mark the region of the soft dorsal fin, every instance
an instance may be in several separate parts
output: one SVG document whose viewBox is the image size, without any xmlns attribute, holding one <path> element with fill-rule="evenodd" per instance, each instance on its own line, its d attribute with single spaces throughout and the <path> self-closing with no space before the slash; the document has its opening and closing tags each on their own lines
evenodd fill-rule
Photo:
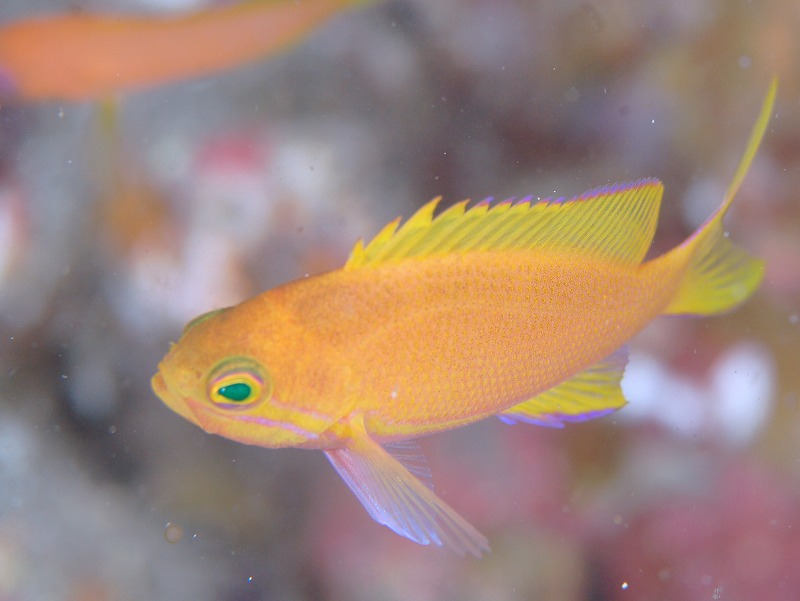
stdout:
<svg viewBox="0 0 800 601">
<path fill-rule="evenodd" d="M 573 252 L 634 264 L 642 261 L 653 239 L 663 188 L 661 182 L 655 179 L 644 179 L 638 181 L 594 188 L 573 199 L 546 199 L 532 204 L 529 198 L 515 204 L 510 200 L 491 205 L 487 199 L 467 210 L 467 201 L 458 202 L 434 218 L 433 213 L 441 198 L 436 198 L 422 207 L 400 227 L 400 217 L 389 223 L 366 245 L 360 240 L 354 247 L 344 269 L 349 269 L 398 261 L 407 258 L 469 252 L 520 249 Z"/>
</svg>

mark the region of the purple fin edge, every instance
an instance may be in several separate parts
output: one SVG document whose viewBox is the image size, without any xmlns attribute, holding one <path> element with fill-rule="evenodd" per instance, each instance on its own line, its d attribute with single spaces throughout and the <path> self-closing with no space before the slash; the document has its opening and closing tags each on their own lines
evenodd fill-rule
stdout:
<svg viewBox="0 0 800 601">
<path fill-rule="evenodd" d="M 552 414 L 543 414 L 538 419 L 536 418 L 513 414 L 504 414 L 496 416 L 503 422 L 512 425 L 522 422 L 535 425 L 553 428 L 563 428 L 566 423 L 578 423 L 601 417 L 609 414 L 617 410 L 617 408 L 609 408 L 576 415 Z"/>
</svg>

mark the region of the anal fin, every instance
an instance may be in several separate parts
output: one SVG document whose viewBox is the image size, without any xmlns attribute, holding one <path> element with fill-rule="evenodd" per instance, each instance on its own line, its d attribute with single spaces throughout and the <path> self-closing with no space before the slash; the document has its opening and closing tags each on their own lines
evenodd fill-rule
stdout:
<svg viewBox="0 0 800 601">
<path fill-rule="evenodd" d="M 370 514 L 373 519 L 405 537 L 422 545 L 434 544 L 447 547 L 460 554 L 470 553 L 478 557 L 489 549 L 487 539 L 433 492 L 431 488 L 416 477 L 393 456 L 368 436 L 360 419 L 355 419 L 348 425 L 347 445 L 341 448 L 326 450 L 325 454 L 338 473 Z M 419 465 L 421 455 L 414 449 L 412 463 Z M 420 474 L 426 475 L 426 466 Z"/>
<path fill-rule="evenodd" d="M 628 358 L 627 348 L 623 347 L 586 370 L 534 397 L 498 414 L 499 418 L 506 423 L 524 422 L 551 427 L 563 427 L 564 422 L 575 422 L 588 420 L 610 413 L 626 404 L 620 384 Z"/>
</svg>

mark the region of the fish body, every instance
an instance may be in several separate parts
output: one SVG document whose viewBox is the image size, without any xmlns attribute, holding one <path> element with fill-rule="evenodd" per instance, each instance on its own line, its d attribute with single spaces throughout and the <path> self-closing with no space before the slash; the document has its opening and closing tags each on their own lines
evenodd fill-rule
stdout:
<svg viewBox="0 0 800 601">
<path fill-rule="evenodd" d="M 215 311 L 193 320 L 161 363 L 152 388 L 171 409 L 208 431 L 251 445 L 321 449 L 374 519 L 420 544 L 434 543 L 477 555 L 487 548 L 487 540 L 433 492 L 424 458 L 410 440 L 496 415 L 504 421 L 557 426 L 606 414 L 626 404 L 619 385 L 627 359 L 624 343 L 657 315 L 708 315 L 730 310 L 748 298 L 759 284 L 764 266 L 726 238 L 721 222 L 766 130 L 775 94 L 774 82 L 731 186 L 717 211 L 684 243 L 660 257 L 643 262 L 654 234 L 663 187 L 652 179 L 594 189 L 570 201 L 479 203 L 468 210 L 464 201 L 434 217 L 435 199 L 404 223 L 390 222 L 367 246 L 359 241 L 343 269 L 279 286 L 232 308 Z"/>
<path fill-rule="evenodd" d="M 101 99 L 122 90 L 141 88 L 212 73 L 269 55 L 297 41 L 312 29 L 349 6 L 361 4 L 367 0 L 249 0 L 175 16 L 165 17 L 80 13 L 29 18 L 0 26 L 0 76 L 13 97 L 32 100 L 49 98 L 71 100 Z"/>
</svg>

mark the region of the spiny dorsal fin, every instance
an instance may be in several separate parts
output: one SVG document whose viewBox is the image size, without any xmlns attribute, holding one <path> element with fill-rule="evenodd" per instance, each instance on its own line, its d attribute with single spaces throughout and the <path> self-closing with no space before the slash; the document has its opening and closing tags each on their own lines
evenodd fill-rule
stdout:
<svg viewBox="0 0 800 601">
<path fill-rule="evenodd" d="M 433 213 L 441 198 L 436 198 L 422 207 L 400 227 L 400 218 L 389 223 L 366 245 L 360 240 L 354 247 L 345 269 L 395 262 L 403 259 L 457 253 L 519 249 L 573 252 L 634 264 L 642 261 L 653 239 L 663 188 L 661 182 L 655 179 L 645 179 L 634 182 L 610 185 L 592 189 L 573 199 L 546 199 L 532 204 L 529 198 L 515 203 L 509 200 L 492 205 L 486 200 L 466 209 L 467 201 L 458 202 L 435 217 Z"/>
</svg>

